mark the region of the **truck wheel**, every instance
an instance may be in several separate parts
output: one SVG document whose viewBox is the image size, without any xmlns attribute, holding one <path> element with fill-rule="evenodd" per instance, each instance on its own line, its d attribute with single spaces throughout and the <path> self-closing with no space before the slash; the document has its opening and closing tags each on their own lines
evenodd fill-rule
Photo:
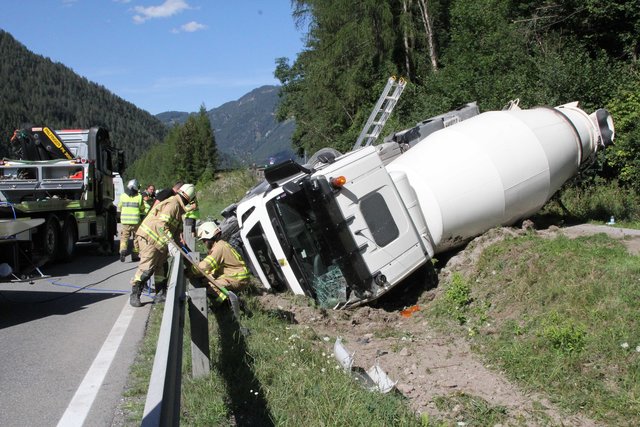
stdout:
<svg viewBox="0 0 640 427">
<path fill-rule="evenodd" d="M 320 164 L 329 164 L 334 162 L 336 157 L 339 157 L 342 153 L 337 150 L 333 148 L 326 147 L 319 150 L 313 155 L 310 157 L 305 166 L 312 169 L 316 166 Z"/>
<path fill-rule="evenodd" d="M 44 229 L 43 240 L 43 250 L 48 260 L 52 261 L 56 259 L 56 252 L 59 245 L 60 229 L 58 221 L 55 216 L 50 216 L 45 223 Z"/>
<path fill-rule="evenodd" d="M 60 241 L 60 248 L 58 252 L 58 256 L 60 261 L 66 262 L 70 261 L 74 255 L 75 249 L 75 245 L 78 239 L 77 234 L 77 229 L 75 221 L 71 218 L 67 218 L 62 229 Z"/>
<path fill-rule="evenodd" d="M 117 227 L 116 216 L 115 212 L 107 211 L 105 214 L 105 234 L 103 242 L 102 240 L 101 246 L 106 255 L 111 255 L 115 254 L 115 235 L 117 231 Z"/>
</svg>

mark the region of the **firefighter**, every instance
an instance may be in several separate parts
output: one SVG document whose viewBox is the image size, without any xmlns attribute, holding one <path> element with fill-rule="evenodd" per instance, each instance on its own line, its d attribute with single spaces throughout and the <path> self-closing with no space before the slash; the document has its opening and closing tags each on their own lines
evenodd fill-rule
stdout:
<svg viewBox="0 0 640 427">
<path fill-rule="evenodd" d="M 197 236 L 196 235 L 196 223 L 200 218 L 200 212 L 197 207 L 192 210 L 187 212 L 184 217 L 184 223 L 185 229 L 190 229 L 193 237 Z"/>
<path fill-rule="evenodd" d="M 142 192 L 143 200 L 145 204 L 145 215 L 149 212 L 151 208 L 154 204 L 156 195 L 155 188 L 154 184 L 150 184 L 147 188 L 147 189 Z"/>
<path fill-rule="evenodd" d="M 221 286 L 233 291 L 238 291 L 244 288 L 249 283 L 250 275 L 245 263 L 240 254 L 227 242 L 221 239 L 221 231 L 215 222 L 210 221 L 202 223 L 198 228 L 197 237 L 204 243 L 207 248 L 208 252 L 207 256 L 199 262 L 198 266 L 208 274 L 214 277 L 216 285 Z M 189 277 L 197 277 L 202 275 L 195 266 L 191 266 L 188 272 Z"/>
<path fill-rule="evenodd" d="M 137 240 L 135 236 L 141 220 L 141 215 L 145 215 L 145 205 L 143 201 L 142 195 L 138 193 L 138 181 L 132 178 L 127 184 L 125 191 L 120 197 L 118 207 L 120 214 L 120 220 L 121 226 L 119 250 L 120 254 L 120 261 L 124 263 L 128 252 L 129 238 L 133 239 L 132 261 L 139 261 L 139 255 L 140 249 Z"/>
<path fill-rule="evenodd" d="M 173 186 L 172 188 L 163 189 L 156 192 L 155 198 L 154 205 L 174 195 L 175 195 L 182 185 L 184 185 L 184 181 L 178 180 Z"/>
<path fill-rule="evenodd" d="M 179 189 L 176 194 L 155 205 L 150 211 L 142 222 L 136 234 L 140 247 L 140 263 L 134 276 L 131 280 L 132 290 L 130 297 L 130 304 L 135 307 L 141 307 L 140 297 L 147 281 L 154 275 L 156 292 L 156 302 L 160 302 L 165 298 L 167 282 L 165 261 L 168 257 L 168 246 L 170 241 L 180 237 L 182 215 L 186 212 L 195 208 L 195 187 L 191 184 L 184 184 Z"/>
</svg>

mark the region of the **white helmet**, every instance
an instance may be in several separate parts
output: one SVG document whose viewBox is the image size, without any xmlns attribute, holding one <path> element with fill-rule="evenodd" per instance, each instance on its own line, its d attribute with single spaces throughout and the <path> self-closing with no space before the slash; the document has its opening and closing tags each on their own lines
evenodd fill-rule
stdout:
<svg viewBox="0 0 640 427">
<path fill-rule="evenodd" d="M 139 187 L 139 185 L 137 179 L 131 179 L 127 184 L 127 188 L 131 190 L 138 191 Z"/>
<path fill-rule="evenodd" d="M 210 221 L 202 223 L 198 228 L 197 233 L 198 239 L 203 240 L 208 239 L 206 240 L 212 239 L 221 231 L 215 222 Z"/>
<path fill-rule="evenodd" d="M 183 197 L 187 202 L 190 202 L 195 199 L 196 194 L 195 193 L 195 186 L 192 184 L 183 184 L 180 188 L 177 193 Z"/>
</svg>

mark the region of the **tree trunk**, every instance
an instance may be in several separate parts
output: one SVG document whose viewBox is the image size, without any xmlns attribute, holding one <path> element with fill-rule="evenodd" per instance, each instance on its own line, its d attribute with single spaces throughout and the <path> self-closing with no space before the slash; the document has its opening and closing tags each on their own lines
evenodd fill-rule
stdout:
<svg viewBox="0 0 640 427">
<path fill-rule="evenodd" d="M 418 0 L 418 2 L 422 15 L 425 32 L 425 36 L 427 41 L 429 54 L 430 59 L 433 70 L 436 71 L 438 70 L 437 59 L 437 55 L 436 51 L 433 31 L 432 26 L 432 22 L 429 16 L 427 0 Z"/>
<path fill-rule="evenodd" d="M 409 29 L 409 25 L 407 25 L 407 22 L 412 22 L 408 19 L 403 26 L 403 41 L 406 71 L 408 79 L 411 80 L 412 76 L 410 61 L 410 56 L 409 37 L 408 33 Z M 402 3 L 403 8 L 403 12 L 406 18 L 409 12 L 411 0 L 403 0 Z"/>
</svg>

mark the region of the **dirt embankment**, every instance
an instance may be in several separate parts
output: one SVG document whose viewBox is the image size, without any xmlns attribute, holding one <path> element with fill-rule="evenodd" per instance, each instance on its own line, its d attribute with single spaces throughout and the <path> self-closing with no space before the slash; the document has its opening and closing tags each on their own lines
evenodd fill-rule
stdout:
<svg viewBox="0 0 640 427">
<path fill-rule="evenodd" d="M 354 353 L 354 366 L 367 369 L 377 363 L 397 385 L 397 390 L 406 397 L 415 411 L 448 420 L 465 421 L 454 412 L 441 413 L 433 400 L 438 396 L 447 396 L 457 392 L 484 399 L 491 405 L 506 408 L 508 419 L 521 425 L 545 425 L 584 426 L 595 425 L 592 421 L 581 416 L 564 414 L 542 396 L 525 393 L 492 366 L 485 365 L 470 349 L 466 339 L 437 332 L 421 312 L 426 311 L 439 289 L 413 285 L 396 293 L 392 303 L 361 307 L 344 311 L 320 310 L 297 303 L 287 294 L 266 294 L 260 297 L 265 308 L 288 312 L 295 323 L 313 328 L 316 333 L 327 341 L 327 350 L 331 351 L 336 337 L 341 337 L 344 345 L 350 353 Z M 438 281 L 443 282 L 452 272 L 471 269 L 485 247 L 508 236 L 524 233 L 523 229 L 502 228 L 492 230 L 477 238 L 449 260 L 439 273 Z M 551 237 L 560 233 L 573 237 L 604 232 L 623 241 L 632 252 L 640 253 L 640 231 L 593 225 L 582 225 L 561 229 L 556 227 L 536 232 Z M 416 304 L 421 308 L 407 317 L 402 316 L 402 309 Z"/>
</svg>

